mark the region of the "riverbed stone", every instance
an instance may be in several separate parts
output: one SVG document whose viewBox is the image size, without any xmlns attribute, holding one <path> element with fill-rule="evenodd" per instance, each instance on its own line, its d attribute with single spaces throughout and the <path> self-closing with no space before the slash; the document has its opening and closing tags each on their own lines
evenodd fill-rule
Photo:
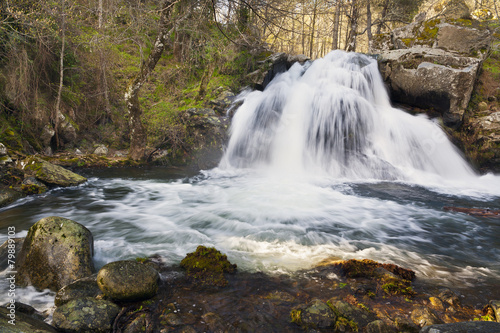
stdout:
<svg viewBox="0 0 500 333">
<path fill-rule="evenodd" d="M 157 271 L 150 266 L 134 261 L 117 261 L 107 264 L 102 267 L 97 276 L 97 284 L 101 291 L 107 296 L 115 300 L 126 301 L 134 301 L 147 299 L 152 297 L 157 293 L 158 287 L 159 275 Z"/>
<path fill-rule="evenodd" d="M 492 309 L 494 313 L 496 321 L 500 323 L 500 300 L 491 300 L 489 303 L 489 305 Z"/>
<path fill-rule="evenodd" d="M 60 186 L 64 187 L 71 186 L 75 186 L 85 182 L 87 179 L 60 166 L 52 164 L 37 157 L 32 156 L 23 161 L 23 168 L 27 174 L 34 176 L 39 180 L 46 184 L 53 186 Z"/>
<path fill-rule="evenodd" d="M 334 305 L 339 314 L 348 319 L 351 320 L 357 324 L 358 328 L 366 327 L 370 322 L 377 320 L 377 316 L 376 315 L 365 310 L 359 308 L 351 304 L 344 301 L 333 301 L 333 300 L 329 302 Z"/>
<path fill-rule="evenodd" d="M 366 327 L 364 331 L 367 333 L 394 333 L 397 331 L 395 327 L 388 324 L 381 320 L 377 320 L 370 322 Z"/>
<path fill-rule="evenodd" d="M 86 297 L 86 298 L 75 299 L 57 308 L 53 314 L 53 323 L 56 328 L 65 332 L 91 332 L 100 333 L 111 332 L 113 327 L 113 322 L 120 311 L 120 307 L 110 301 L 104 300 L 97 300 L 93 298 Z"/>
<path fill-rule="evenodd" d="M 78 280 L 70 284 L 65 286 L 58 291 L 55 297 L 54 302 L 56 306 L 60 306 L 68 302 L 79 298 L 90 297 L 95 298 L 101 295 L 103 295 L 97 284 L 97 273 L 92 275 Z"/>
<path fill-rule="evenodd" d="M 424 306 L 420 305 L 418 305 L 413 308 L 411 315 L 411 319 L 413 322 L 421 327 L 438 324 L 442 324 L 444 322 L 440 319 L 439 319 L 437 315 L 428 308 Z"/>
<path fill-rule="evenodd" d="M 465 332 L 496 333 L 500 332 L 500 323 L 491 322 L 475 321 L 471 321 L 467 322 L 461 322 L 446 324 L 431 325 L 423 327 L 420 331 L 420 333 L 461 333 Z"/>
<path fill-rule="evenodd" d="M 2 306 L 0 309 L 0 332 L 5 333 L 57 333 L 57 330 L 40 319 L 35 318 L 19 311 L 15 311 L 15 325 L 14 325 L 8 321 L 12 320 L 10 316 L 10 310 Z"/>
<path fill-rule="evenodd" d="M 91 232 L 81 224 L 65 218 L 54 216 L 41 219 L 30 228 L 27 235 L 17 261 L 16 266 L 18 273 L 16 282 L 21 286 L 32 285 L 41 289 L 47 288 L 56 291 L 77 280 L 91 275 L 95 271 L 92 260 L 93 252 L 93 238 Z"/>
<path fill-rule="evenodd" d="M 319 329 L 333 327 L 337 319 L 336 315 L 330 307 L 324 302 L 319 299 L 313 299 L 311 302 L 302 308 L 298 308 L 291 311 L 291 318 L 293 322 L 307 329 Z"/>
</svg>

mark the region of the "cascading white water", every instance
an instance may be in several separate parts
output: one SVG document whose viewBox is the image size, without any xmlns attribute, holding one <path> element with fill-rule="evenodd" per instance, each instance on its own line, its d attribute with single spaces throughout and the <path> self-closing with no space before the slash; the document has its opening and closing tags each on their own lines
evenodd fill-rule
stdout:
<svg viewBox="0 0 500 333">
<path fill-rule="evenodd" d="M 243 103 L 233 118 L 231 138 L 225 155 L 221 163 L 222 168 L 244 168 L 265 167 L 281 173 L 312 174 L 337 178 L 358 179 L 401 180 L 414 181 L 423 175 L 427 177 L 435 175 L 448 179 L 468 179 L 477 177 L 437 124 L 423 116 L 415 117 L 391 106 L 375 60 L 365 55 L 335 50 L 325 57 L 304 65 L 296 64 L 287 72 L 276 77 L 263 92 L 255 91 L 242 96 Z"/>
</svg>

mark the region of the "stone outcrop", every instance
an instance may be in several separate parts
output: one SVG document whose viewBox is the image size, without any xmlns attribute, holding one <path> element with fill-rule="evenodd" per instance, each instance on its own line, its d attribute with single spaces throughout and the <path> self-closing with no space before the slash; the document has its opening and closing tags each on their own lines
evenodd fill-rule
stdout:
<svg viewBox="0 0 500 333">
<path fill-rule="evenodd" d="M 445 124 L 451 127 L 457 127 L 462 123 L 482 62 L 490 47 L 491 41 L 491 35 L 488 30 L 462 26 L 450 21 L 436 19 L 428 21 L 416 21 L 407 26 L 395 30 L 391 33 L 377 36 L 371 47 L 371 52 L 378 54 L 380 71 L 390 91 L 391 97 L 394 102 L 432 111 L 433 115 L 438 114 L 442 117 Z"/>
<path fill-rule="evenodd" d="M 118 261 L 107 264 L 101 268 L 97 276 L 97 284 L 103 294 L 115 300 L 124 301 L 133 301 L 147 299 L 152 297 L 157 293 L 158 287 L 159 275 L 157 271 L 148 265 L 139 263 L 135 261 Z"/>
<path fill-rule="evenodd" d="M 95 271 L 92 260 L 93 252 L 93 237 L 89 230 L 79 223 L 60 217 L 53 216 L 44 218 L 33 225 L 29 230 L 16 263 L 18 273 L 16 282 L 21 286 L 32 285 L 41 289 L 47 288 L 56 291 L 69 284 L 81 278 L 91 275 Z"/>
<path fill-rule="evenodd" d="M 274 77 L 280 73 L 286 72 L 291 66 L 297 62 L 303 64 L 310 59 L 303 55 L 291 55 L 284 53 L 274 53 L 261 62 L 259 68 L 253 72 L 247 75 L 247 77 L 253 85 L 253 89 L 254 88 L 258 90 L 264 90 Z"/>
</svg>

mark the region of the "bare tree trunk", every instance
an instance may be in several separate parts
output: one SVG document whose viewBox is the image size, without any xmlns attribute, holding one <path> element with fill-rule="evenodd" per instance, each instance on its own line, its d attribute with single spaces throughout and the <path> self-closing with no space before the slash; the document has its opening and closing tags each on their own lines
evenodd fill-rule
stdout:
<svg viewBox="0 0 500 333">
<path fill-rule="evenodd" d="M 302 54 L 306 54 L 305 49 L 305 38 L 306 34 L 305 29 L 305 10 L 304 5 L 305 7 L 305 1 L 302 1 L 302 38 L 301 42 L 302 46 Z"/>
<path fill-rule="evenodd" d="M 332 43 L 332 49 L 334 50 L 338 48 L 339 48 L 339 43 L 338 39 L 339 35 L 339 30 L 340 12 L 341 0 L 337 0 L 335 15 L 334 20 L 333 34 Z"/>
<path fill-rule="evenodd" d="M 319 0 L 314 0 L 313 15 L 311 26 L 310 43 L 309 57 L 312 59 L 313 57 L 314 39 L 315 28 L 317 13 L 317 1 Z"/>
<path fill-rule="evenodd" d="M 357 1 L 353 0 L 351 4 L 352 8 L 350 20 L 350 27 L 349 36 L 347 40 L 346 50 L 349 52 L 355 52 L 356 50 L 357 36 L 358 6 Z"/>
<path fill-rule="evenodd" d="M 165 0 L 162 6 L 159 29 L 154 45 L 147 59 L 142 63 L 139 74 L 135 78 L 129 85 L 125 94 L 125 99 L 128 111 L 130 136 L 130 147 L 129 156 L 136 161 L 145 158 L 146 141 L 147 137 L 142 121 L 142 112 L 139 101 L 139 93 L 141 88 L 151 74 L 160 58 L 167 42 L 170 33 L 168 21 L 172 0 Z"/>
<path fill-rule="evenodd" d="M 100 43 L 99 47 L 100 65 L 101 76 L 103 93 L 104 97 L 105 114 L 105 118 L 104 122 L 111 122 L 111 107 L 109 99 L 109 89 L 107 79 L 107 67 L 106 58 L 104 52 L 104 46 Z M 99 0 L 98 5 L 98 30 L 101 38 L 103 34 L 103 0 Z"/>
<path fill-rule="evenodd" d="M 367 0 L 366 8 L 367 12 L 367 29 L 368 45 L 368 49 L 370 50 L 373 38 L 372 31 L 372 21 L 371 4 L 371 0 Z"/>
<path fill-rule="evenodd" d="M 380 18 L 381 23 L 378 24 L 376 34 L 381 34 L 381 30 L 384 24 L 384 21 L 387 14 L 389 4 L 389 0 L 385 0 L 382 10 L 381 15 L 381 20 Z"/>
<path fill-rule="evenodd" d="M 58 136 L 59 129 L 59 115 L 62 114 L 61 109 L 61 102 L 63 86 L 64 76 L 64 64 L 65 42 L 65 0 L 60 0 L 61 10 L 61 29 L 60 27 L 61 41 L 60 60 L 59 73 L 60 77 L 58 90 L 55 109 L 55 128 L 56 148 L 60 147 L 59 146 L 59 134 Z"/>
</svg>

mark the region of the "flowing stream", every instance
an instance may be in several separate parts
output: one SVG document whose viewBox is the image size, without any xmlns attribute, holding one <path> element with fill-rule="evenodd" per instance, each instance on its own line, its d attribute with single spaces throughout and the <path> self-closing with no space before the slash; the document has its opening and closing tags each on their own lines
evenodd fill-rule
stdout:
<svg viewBox="0 0 500 333">
<path fill-rule="evenodd" d="M 443 211 L 444 206 L 470 207 L 500 209 L 500 177 L 491 174 L 480 176 L 469 166 L 435 122 L 422 116 L 413 116 L 392 107 L 379 74 L 376 61 L 364 55 L 334 51 L 324 58 L 304 65 L 295 64 L 288 72 L 278 75 L 264 90 L 244 93 L 239 97 L 243 103 L 233 118 L 230 141 L 220 167 L 195 174 L 163 168 L 104 170 L 88 170 L 83 173 L 90 181 L 77 187 L 53 190 L 40 196 L 23 199 L 0 210 L 0 242 L 7 240 L 7 227 L 14 225 L 19 236 L 24 236 L 30 226 L 42 217 L 56 215 L 72 219 L 86 226 L 94 235 L 96 268 L 112 261 L 159 254 L 169 263 L 175 264 L 201 244 L 215 247 L 225 253 L 240 269 L 273 273 L 292 273 L 297 270 L 311 267 L 325 258 L 364 258 L 393 263 L 415 270 L 418 278 L 437 285 L 446 285 L 476 293 L 488 290 L 488 297 L 500 299 L 500 219 L 471 216 L 461 213 Z M 27 288 L 18 290 L 19 300 L 42 308 L 50 305 L 52 293 Z M 0 288 L 7 290 L 3 279 Z"/>
</svg>

